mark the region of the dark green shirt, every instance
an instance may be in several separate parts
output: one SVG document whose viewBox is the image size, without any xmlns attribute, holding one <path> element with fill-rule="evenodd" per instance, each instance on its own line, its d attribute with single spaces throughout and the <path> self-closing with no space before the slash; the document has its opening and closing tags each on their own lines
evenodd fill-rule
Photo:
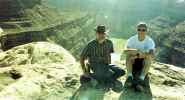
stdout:
<svg viewBox="0 0 185 100">
<path fill-rule="evenodd" d="M 85 47 L 81 53 L 81 57 L 86 58 L 84 59 L 88 59 L 89 63 L 101 63 L 110 64 L 111 58 L 110 54 L 113 52 L 114 52 L 113 44 L 111 40 L 107 39 L 102 43 L 100 44 L 96 39 L 91 41 L 90 41 L 86 47 Z"/>
</svg>

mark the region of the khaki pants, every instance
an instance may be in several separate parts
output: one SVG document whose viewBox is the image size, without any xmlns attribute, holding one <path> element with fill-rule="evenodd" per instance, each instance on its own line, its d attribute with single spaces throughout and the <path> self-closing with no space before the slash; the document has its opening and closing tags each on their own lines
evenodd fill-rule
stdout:
<svg viewBox="0 0 185 100">
<path fill-rule="evenodd" d="M 129 54 L 128 56 L 127 54 L 126 61 L 127 75 L 127 77 L 130 73 L 131 75 L 133 70 L 133 65 L 135 62 L 136 57 L 132 56 L 135 54 L 131 55 L 133 54 Z M 150 68 L 153 58 L 150 56 L 148 56 L 144 58 L 144 60 L 143 64 L 144 62 L 141 74 L 145 76 L 148 74 Z"/>
</svg>

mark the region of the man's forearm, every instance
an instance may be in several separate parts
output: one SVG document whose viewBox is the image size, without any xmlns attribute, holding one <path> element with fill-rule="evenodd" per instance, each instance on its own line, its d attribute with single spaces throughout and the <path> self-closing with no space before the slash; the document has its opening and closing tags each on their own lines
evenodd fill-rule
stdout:
<svg viewBox="0 0 185 100">
<path fill-rule="evenodd" d="M 87 71 L 85 65 L 85 59 L 84 58 L 80 58 L 80 62 L 82 69 L 82 70 L 85 74 Z"/>
<path fill-rule="evenodd" d="M 124 52 L 134 51 L 137 51 L 137 49 L 131 48 L 126 48 L 125 47 Z"/>
</svg>

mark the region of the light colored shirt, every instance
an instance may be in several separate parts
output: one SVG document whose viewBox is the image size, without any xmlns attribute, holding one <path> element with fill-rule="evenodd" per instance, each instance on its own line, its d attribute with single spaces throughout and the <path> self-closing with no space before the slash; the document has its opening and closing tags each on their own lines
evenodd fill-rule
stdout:
<svg viewBox="0 0 185 100">
<path fill-rule="evenodd" d="M 131 48 L 136 49 L 143 52 L 149 52 L 149 50 L 152 50 L 150 49 L 155 50 L 155 44 L 152 38 L 146 35 L 144 40 L 142 41 L 141 42 L 138 38 L 138 35 L 137 34 L 131 37 L 127 40 L 126 48 Z"/>
</svg>

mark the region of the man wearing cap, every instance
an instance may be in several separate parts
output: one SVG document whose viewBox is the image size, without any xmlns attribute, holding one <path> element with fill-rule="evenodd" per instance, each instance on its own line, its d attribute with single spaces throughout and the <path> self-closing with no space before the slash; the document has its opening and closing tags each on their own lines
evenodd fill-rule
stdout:
<svg viewBox="0 0 185 100">
<path fill-rule="evenodd" d="M 93 40 L 88 43 L 86 47 L 85 47 L 81 53 L 80 57 L 80 61 L 83 72 L 85 76 L 91 76 L 95 79 L 100 83 L 104 83 L 113 82 L 118 78 L 124 75 L 125 73 L 125 71 L 114 65 L 111 65 L 111 53 L 115 52 L 114 51 L 113 45 L 112 41 L 106 38 L 106 29 L 104 25 L 100 25 L 95 28 L 96 33 L 96 39 Z M 88 64 L 85 64 L 85 60 L 88 60 Z"/>
<path fill-rule="evenodd" d="M 128 86 L 132 86 L 133 82 L 133 65 L 137 62 L 135 61 L 140 61 L 142 62 L 141 66 L 142 65 L 141 74 L 140 72 L 139 80 L 137 80 L 138 83 L 136 87 L 137 88 L 140 90 L 144 90 L 143 85 L 145 78 L 147 75 L 149 71 L 150 66 L 154 57 L 155 44 L 151 37 L 150 38 L 147 34 L 146 36 L 147 28 L 147 24 L 143 22 L 140 22 L 137 26 L 137 34 L 129 38 L 126 45 L 124 50 L 126 54 L 126 60 L 127 76 Z M 136 64 L 136 67 L 141 67 L 139 64 Z"/>
</svg>

